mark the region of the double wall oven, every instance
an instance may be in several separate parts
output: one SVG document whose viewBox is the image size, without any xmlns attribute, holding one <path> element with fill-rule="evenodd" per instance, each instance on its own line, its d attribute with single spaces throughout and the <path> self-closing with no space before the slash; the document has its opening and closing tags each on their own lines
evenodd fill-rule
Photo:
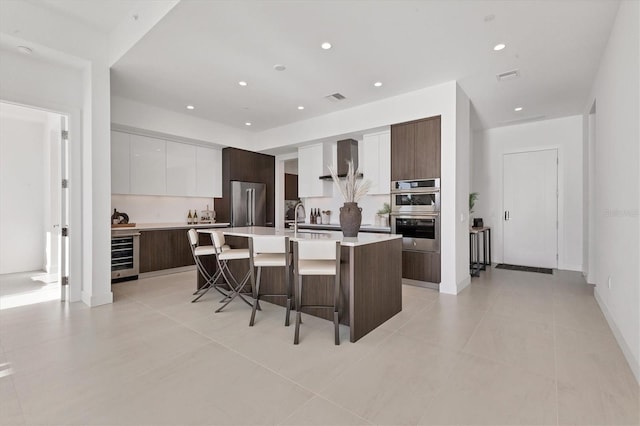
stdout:
<svg viewBox="0 0 640 426">
<path fill-rule="evenodd" d="M 430 252 L 440 252 L 440 178 L 433 179 L 393 181 L 391 188 L 392 211 L 390 216 L 392 233 L 403 235 L 403 250 Z"/>
</svg>

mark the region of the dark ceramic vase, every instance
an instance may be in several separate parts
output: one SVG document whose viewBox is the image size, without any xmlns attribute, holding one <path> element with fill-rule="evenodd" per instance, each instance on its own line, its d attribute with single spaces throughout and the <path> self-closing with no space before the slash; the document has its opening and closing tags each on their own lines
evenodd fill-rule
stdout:
<svg viewBox="0 0 640 426">
<path fill-rule="evenodd" d="M 359 231 L 361 225 L 362 215 L 361 213 L 362 209 L 358 207 L 357 203 L 353 202 L 345 202 L 343 206 L 340 209 L 340 213 L 339 217 L 340 221 L 341 229 L 343 233 L 344 237 L 356 237 Z"/>
</svg>

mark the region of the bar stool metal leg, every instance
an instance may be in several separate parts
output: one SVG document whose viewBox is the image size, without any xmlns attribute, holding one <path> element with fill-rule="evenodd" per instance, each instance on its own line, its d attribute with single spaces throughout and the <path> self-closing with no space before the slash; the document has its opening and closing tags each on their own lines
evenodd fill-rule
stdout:
<svg viewBox="0 0 640 426">
<path fill-rule="evenodd" d="M 258 266 L 257 279 L 256 281 L 253 265 L 251 268 L 253 295 L 254 300 L 253 303 L 252 312 L 250 320 L 249 326 L 253 326 L 254 324 L 256 312 L 259 307 L 259 293 L 261 273 L 262 268 Z"/>
<path fill-rule="evenodd" d="M 290 315 L 292 300 L 292 289 L 290 277 L 289 261 L 287 260 L 285 275 L 285 283 L 287 294 L 286 311 L 285 322 L 285 326 L 290 326 Z"/>
<path fill-rule="evenodd" d="M 296 291 L 296 319 L 294 339 L 294 344 L 299 344 L 299 334 L 301 319 L 301 308 L 302 304 L 301 302 L 302 280 L 302 275 L 298 274 L 296 282 L 297 286 Z"/>
</svg>

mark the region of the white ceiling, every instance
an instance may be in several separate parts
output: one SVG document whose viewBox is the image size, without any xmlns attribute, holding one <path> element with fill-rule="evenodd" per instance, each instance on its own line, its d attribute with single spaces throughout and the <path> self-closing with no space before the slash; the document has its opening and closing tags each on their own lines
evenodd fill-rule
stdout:
<svg viewBox="0 0 640 426">
<path fill-rule="evenodd" d="M 480 126 L 490 128 L 521 120 L 560 117 L 582 112 L 619 5 L 618 1 L 462 1 L 441 0 L 423 1 L 201 1 L 183 0 L 112 67 L 112 93 L 117 95 L 252 131 L 260 131 L 456 79 L 472 101 Z M 519 68 L 521 76 L 516 80 L 498 83 L 495 74 Z M 328 102 L 323 96 L 341 92 L 347 99 L 337 103 Z M 492 48 L 499 42 L 506 43 L 506 49 L 495 53 Z M 327 51 L 319 48 L 323 41 L 330 41 L 334 47 Z M 279 72 L 272 69 L 275 64 L 286 64 L 286 71 Z M 372 87 L 375 80 L 384 82 L 381 88 Z M 195 104 L 196 110 L 186 111 L 186 104 Z M 516 105 L 525 108 L 520 114 L 513 111 Z M 240 79 L 249 82 L 247 87 L 238 86 Z"/>
<path fill-rule="evenodd" d="M 33 3 L 44 6 L 71 17 L 95 28 L 104 33 L 109 33 L 113 30 L 126 18 L 133 14 L 138 6 L 143 3 L 162 1 L 160 0 L 36 0 L 31 0 Z"/>
</svg>

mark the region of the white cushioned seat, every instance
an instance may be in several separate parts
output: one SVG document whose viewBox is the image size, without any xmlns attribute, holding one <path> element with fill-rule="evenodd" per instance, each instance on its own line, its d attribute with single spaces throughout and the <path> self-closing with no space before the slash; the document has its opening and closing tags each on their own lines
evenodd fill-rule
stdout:
<svg viewBox="0 0 640 426">
<path fill-rule="evenodd" d="M 202 263 L 201 257 L 206 256 L 215 256 L 216 250 L 213 245 L 200 245 L 198 233 L 195 229 L 192 228 L 187 231 L 188 238 L 194 261 L 199 273 L 206 281 L 203 285 L 201 285 L 193 295 L 198 297 L 192 300 L 192 304 L 197 301 L 206 294 L 212 287 L 226 298 L 228 297 L 229 293 L 227 289 L 217 283 L 218 279 L 223 275 L 219 268 L 214 272 L 210 272 L 208 268 Z"/>
<path fill-rule="evenodd" d="M 228 249 L 221 252 L 218 256 L 220 260 L 226 260 L 245 259 L 249 259 L 249 249 Z"/>
<path fill-rule="evenodd" d="M 286 255 L 283 253 L 257 253 L 259 254 L 254 254 L 254 258 L 253 262 L 255 267 L 282 267 L 286 266 L 286 259 L 287 255 L 291 260 L 290 254 Z"/>
<path fill-rule="evenodd" d="M 340 242 L 333 240 L 302 240 L 296 242 L 294 246 L 294 270 L 296 277 L 297 284 L 296 299 L 296 319 L 294 339 L 294 344 L 299 344 L 299 333 L 301 321 L 301 312 L 303 308 L 308 307 L 333 309 L 333 315 L 335 345 L 339 345 L 339 309 L 340 287 L 340 259 L 341 249 Z M 334 292 L 333 303 L 329 305 L 325 304 L 320 305 L 311 300 L 305 304 L 302 303 L 303 279 L 304 276 L 334 276 Z"/>
<path fill-rule="evenodd" d="M 215 254 L 215 250 L 214 246 L 210 245 L 211 246 L 199 246 L 195 247 L 194 251 L 196 256 L 210 255 L 214 255 Z"/>
<path fill-rule="evenodd" d="M 298 260 L 298 275 L 336 275 L 336 260 Z"/>
<path fill-rule="evenodd" d="M 259 308 L 259 300 L 264 297 L 271 297 L 275 296 L 287 298 L 285 318 L 285 326 L 289 326 L 289 318 L 293 300 L 293 289 L 290 280 L 290 276 L 291 255 L 289 251 L 290 246 L 288 237 L 284 236 L 270 236 L 262 235 L 260 236 L 252 236 L 249 240 L 251 279 L 254 301 L 249 326 L 253 326 L 255 320 L 256 312 Z M 285 268 L 284 275 L 285 286 L 286 288 L 284 294 L 273 293 L 274 289 L 269 289 L 266 293 L 260 291 L 260 284 L 263 267 L 276 267 Z M 257 267 L 257 278 L 254 272 Z"/>
</svg>

